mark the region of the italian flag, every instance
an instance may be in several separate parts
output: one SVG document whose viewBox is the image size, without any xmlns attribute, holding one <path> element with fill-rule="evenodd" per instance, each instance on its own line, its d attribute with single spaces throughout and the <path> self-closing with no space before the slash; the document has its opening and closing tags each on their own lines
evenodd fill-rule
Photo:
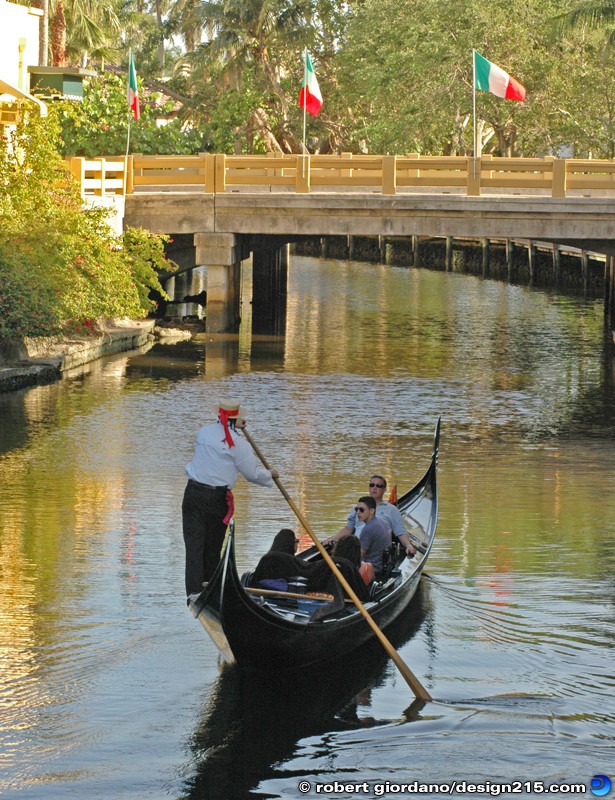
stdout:
<svg viewBox="0 0 615 800">
<path fill-rule="evenodd" d="M 132 53 L 130 50 L 129 59 L 127 94 L 127 102 L 129 107 L 132 111 L 135 120 L 140 119 L 140 111 L 138 94 L 138 90 L 136 70 Z"/>
<path fill-rule="evenodd" d="M 305 54 L 304 75 L 299 100 L 299 106 L 303 108 L 313 116 L 317 116 L 323 103 L 322 97 L 310 57 L 306 49 Z"/>
<path fill-rule="evenodd" d="M 480 90 L 489 92 L 501 98 L 519 101 L 524 101 L 526 94 L 526 88 L 502 69 L 489 61 L 473 50 L 474 62 L 474 88 Z"/>
</svg>

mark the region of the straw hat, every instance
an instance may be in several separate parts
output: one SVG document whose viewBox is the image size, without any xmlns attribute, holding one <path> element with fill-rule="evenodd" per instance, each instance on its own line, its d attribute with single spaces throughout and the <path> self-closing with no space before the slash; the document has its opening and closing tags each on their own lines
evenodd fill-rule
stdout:
<svg viewBox="0 0 615 800">
<path fill-rule="evenodd" d="M 244 417 L 244 412 L 238 399 L 232 398 L 221 398 L 217 404 L 212 409 L 218 414 L 223 413 L 228 418 Z"/>
<path fill-rule="evenodd" d="M 237 419 L 244 416 L 245 411 L 242 411 L 239 400 L 228 398 L 222 398 L 219 402 L 216 408 L 219 420 L 222 424 L 225 434 L 224 440 L 231 449 L 235 444 L 229 428 L 229 420 Z"/>
</svg>

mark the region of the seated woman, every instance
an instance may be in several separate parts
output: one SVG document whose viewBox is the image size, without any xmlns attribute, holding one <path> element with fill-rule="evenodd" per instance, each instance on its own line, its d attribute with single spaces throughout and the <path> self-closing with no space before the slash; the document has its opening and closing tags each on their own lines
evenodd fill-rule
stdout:
<svg viewBox="0 0 615 800">
<path fill-rule="evenodd" d="M 345 558 L 353 563 L 359 572 L 366 586 L 369 587 L 374 580 L 375 574 L 373 565 L 369 562 L 361 561 L 361 546 L 357 537 L 353 535 L 349 535 L 337 540 L 332 555 Z"/>
<path fill-rule="evenodd" d="M 293 529 L 281 529 L 275 536 L 269 551 L 262 556 L 255 569 L 250 581 L 251 586 L 286 591 L 288 590 L 288 579 L 298 576 L 305 577 L 309 574 L 311 567 L 302 559 L 295 556 L 299 541 Z"/>
<path fill-rule="evenodd" d="M 359 566 L 361 562 L 361 548 L 358 539 L 353 535 L 348 535 L 337 541 L 331 557 L 350 587 L 360 600 L 365 601 L 369 599 L 369 594 L 365 583 L 359 571 Z M 338 580 L 327 563 L 323 561 L 317 561 L 310 569 L 308 576 L 308 591 L 335 593 L 332 583 Z"/>
</svg>

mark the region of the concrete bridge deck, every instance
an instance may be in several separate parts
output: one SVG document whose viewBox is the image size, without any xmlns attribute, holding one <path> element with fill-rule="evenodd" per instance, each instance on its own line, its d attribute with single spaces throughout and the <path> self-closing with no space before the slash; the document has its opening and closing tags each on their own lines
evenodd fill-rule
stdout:
<svg viewBox="0 0 615 800">
<path fill-rule="evenodd" d="M 587 197 L 483 196 L 479 197 L 439 194 L 406 194 L 390 196 L 377 193 L 314 193 L 306 194 L 268 193 L 236 193 L 212 194 L 160 191 L 126 195 L 125 223 L 160 233 L 255 235 L 277 235 L 290 237 L 340 235 L 433 236 L 533 239 L 564 243 L 584 249 L 610 254 L 615 253 L 615 198 Z"/>
<path fill-rule="evenodd" d="M 610 308 L 615 304 L 615 162 L 584 159 L 531 158 L 527 159 L 408 156 L 232 156 L 205 153 L 194 156 L 131 156 L 127 158 L 71 159 L 69 166 L 84 194 L 104 199 L 113 194 L 125 204 L 125 224 L 157 232 L 192 236 L 194 265 L 207 265 L 207 326 L 210 331 L 233 330 L 238 316 L 240 261 L 252 252 L 255 298 L 265 307 L 286 290 L 285 244 L 307 236 L 453 237 L 483 239 L 521 239 L 564 244 L 610 256 L 606 279 Z"/>
</svg>

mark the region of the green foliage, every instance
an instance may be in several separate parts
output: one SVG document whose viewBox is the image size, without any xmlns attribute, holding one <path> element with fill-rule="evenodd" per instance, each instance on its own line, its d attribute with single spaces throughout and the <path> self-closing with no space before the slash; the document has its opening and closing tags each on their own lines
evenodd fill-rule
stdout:
<svg viewBox="0 0 615 800">
<path fill-rule="evenodd" d="M 0 233 L 0 339 L 8 339 L 25 335 L 47 335 L 57 331 L 58 321 L 55 311 L 56 300 L 53 288 L 40 262 L 35 261 L 21 248 L 15 249 L 8 247 L 4 236 Z"/>
<path fill-rule="evenodd" d="M 130 0 L 73 0 L 66 4 L 69 50 L 73 64 L 112 57 L 109 45 L 131 42 L 139 76 L 157 77 L 187 98 L 180 113 L 182 121 L 157 128 L 152 105 L 144 105 L 142 119 L 131 126 L 131 152 L 188 154 L 205 148 L 233 154 L 272 150 L 299 152 L 303 120 L 297 102 L 301 79 L 303 46 L 310 48 L 325 103 L 319 118 L 308 118 L 308 138 L 314 148 L 391 153 L 470 153 L 472 149 L 472 47 L 525 84 L 529 92 L 525 104 L 504 101 L 482 92 L 477 94 L 477 121 L 483 152 L 506 155 L 536 155 L 564 153 L 610 157 L 615 154 L 614 65 L 605 56 L 605 33 L 613 44 L 614 0 L 603 3 L 578 0 L 530 0 L 479 2 L 475 0 L 417 0 L 411 5 L 393 0 L 226 0 L 222 3 L 193 0 L 159 0 L 155 3 Z M 88 84 L 84 104 L 62 104 L 63 152 L 67 155 L 119 155 L 125 153 L 128 118 L 125 101 L 125 78 L 105 74 Z M 189 120 L 198 130 L 184 127 Z"/>
<path fill-rule="evenodd" d="M 28 335 L 50 335 L 66 327 L 91 326 L 91 321 L 100 317 L 142 317 L 153 307 L 147 296 L 151 287 L 161 291 L 155 270 L 162 265 L 167 270 L 173 267 L 164 258 L 163 239 L 143 231 L 129 231 L 120 239 L 114 235 L 106 220 L 107 212 L 99 208 L 84 208 L 79 194 L 57 150 L 59 126 L 55 118 L 41 119 L 36 115 L 27 115 L 10 140 L 0 140 L 0 336 L 7 338 Z"/>
<path fill-rule="evenodd" d="M 122 236 L 124 254 L 130 265 L 132 273 L 135 279 L 141 305 L 145 309 L 154 309 L 157 304 L 149 299 L 149 292 L 152 288 L 165 299 L 169 299 L 158 278 L 159 272 L 168 272 L 176 270 L 176 265 L 166 257 L 164 250 L 164 243 L 170 241 L 170 237 L 166 235 L 153 235 L 144 229 L 127 227 Z"/>
<path fill-rule="evenodd" d="M 508 102 L 484 92 L 477 92 L 477 123 L 484 153 L 536 156 L 572 149 L 580 155 L 592 149 L 594 156 L 608 156 L 612 151 L 611 115 L 613 69 L 600 61 L 600 35 L 572 33 L 565 39 L 554 41 L 549 21 L 565 7 L 564 0 L 496 2 L 486 5 L 475 0 L 452 0 L 448 4 L 433 0 L 417 0 L 412 9 L 393 0 L 365 0 L 351 17 L 345 44 L 335 62 L 339 90 L 336 101 L 342 114 L 345 99 L 353 150 L 364 144 L 372 152 L 406 153 L 415 151 L 433 154 L 463 154 L 472 152 L 472 47 L 525 84 L 528 91 L 525 103 Z"/>
<path fill-rule="evenodd" d="M 80 103 L 65 101 L 54 103 L 51 108 L 59 115 L 62 131 L 62 153 L 67 156 L 79 155 L 87 157 L 125 154 L 130 116 L 126 100 L 126 79 L 122 76 L 106 73 L 84 83 L 84 100 Z M 143 102 L 143 88 L 140 83 L 139 90 L 141 97 L 141 116 L 138 121 L 132 120 L 130 134 L 130 151 L 145 154 L 190 154 L 202 149 L 203 135 L 195 128 L 184 130 L 177 119 L 159 127 L 156 123 L 156 117 L 170 113 L 174 107 L 172 102 L 156 107 L 160 94 L 148 93 L 147 102 Z"/>
</svg>

